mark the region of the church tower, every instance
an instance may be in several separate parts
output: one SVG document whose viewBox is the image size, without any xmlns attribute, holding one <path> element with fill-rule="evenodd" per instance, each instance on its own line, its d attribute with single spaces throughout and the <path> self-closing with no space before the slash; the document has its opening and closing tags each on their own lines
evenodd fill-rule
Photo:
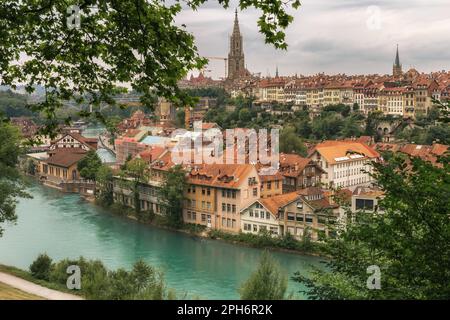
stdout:
<svg viewBox="0 0 450 320">
<path fill-rule="evenodd" d="M 233 32 L 230 38 L 230 50 L 228 56 L 228 79 L 235 79 L 246 74 L 243 49 L 243 42 L 242 37 L 240 33 L 239 25 L 237 13 L 237 8 L 235 14 L 235 18 L 234 23 Z"/>
<path fill-rule="evenodd" d="M 402 76 L 403 75 L 402 68 L 402 64 L 401 66 L 400 62 L 398 46 L 397 44 L 397 48 L 395 61 L 393 67 L 393 76 L 396 78 L 398 78 Z"/>
</svg>

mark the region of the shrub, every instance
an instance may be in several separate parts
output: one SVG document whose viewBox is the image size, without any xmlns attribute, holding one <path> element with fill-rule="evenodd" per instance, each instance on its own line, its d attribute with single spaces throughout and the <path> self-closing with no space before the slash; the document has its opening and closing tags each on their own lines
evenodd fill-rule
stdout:
<svg viewBox="0 0 450 320">
<path fill-rule="evenodd" d="M 52 267 L 52 259 L 46 254 L 40 254 L 35 261 L 31 264 L 29 268 L 32 275 L 34 277 L 37 279 L 45 280 L 49 281 L 50 274 Z"/>
</svg>

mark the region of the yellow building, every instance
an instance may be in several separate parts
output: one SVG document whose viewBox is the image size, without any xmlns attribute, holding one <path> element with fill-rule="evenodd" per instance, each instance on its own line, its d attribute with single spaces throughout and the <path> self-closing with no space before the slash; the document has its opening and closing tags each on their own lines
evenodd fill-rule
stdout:
<svg viewBox="0 0 450 320">
<path fill-rule="evenodd" d="M 210 165 L 205 165 L 190 172 L 188 179 L 188 188 L 185 194 L 187 199 L 183 211 L 183 218 L 186 223 L 194 223 L 204 225 L 211 228 L 236 233 L 240 231 L 240 215 L 239 213 L 242 208 L 260 197 L 260 181 L 255 166 L 247 164 L 233 164 L 227 165 L 214 164 Z"/>
</svg>

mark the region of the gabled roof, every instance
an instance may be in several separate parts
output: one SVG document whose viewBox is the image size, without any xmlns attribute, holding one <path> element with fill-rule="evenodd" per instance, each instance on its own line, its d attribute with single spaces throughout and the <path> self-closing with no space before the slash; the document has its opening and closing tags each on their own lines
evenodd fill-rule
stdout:
<svg viewBox="0 0 450 320">
<path fill-rule="evenodd" d="M 300 175 L 307 166 L 313 163 L 312 159 L 308 158 L 304 158 L 296 154 L 289 154 L 281 153 L 279 157 L 280 165 L 280 173 L 284 176 L 296 177 Z M 318 166 L 316 167 L 321 170 L 323 170 Z"/>
<path fill-rule="evenodd" d="M 65 133 L 58 139 L 54 141 L 54 145 L 55 144 L 60 141 L 67 136 L 71 136 L 72 138 L 85 145 L 91 149 L 95 150 L 97 145 L 97 139 L 95 138 L 88 138 L 81 135 L 77 133 L 72 133 L 68 132 L 70 133 Z"/>
<path fill-rule="evenodd" d="M 290 192 L 292 193 L 288 193 L 270 197 L 258 200 L 263 206 L 275 216 L 278 216 L 278 212 L 280 208 L 285 206 L 299 199 L 300 199 L 300 195 L 296 192 Z"/>
<path fill-rule="evenodd" d="M 363 143 L 355 141 L 340 141 L 328 140 L 330 141 L 325 141 L 315 146 L 311 152 L 310 157 L 316 151 L 330 164 L 334 164 L 351 160 L 357 159 L 372 159 L 380 157 L 379 153 L 370 147 Z M 358 154 L 361 155 L 358 158 Z"/>
<path fill-rule="evenodd" d="M 68 151 L 61 151 L 57 152 L 43 162 L 48 163 L 46 164 L 67 168 L 75 164 L 86 156 L 86 152 L 81 149 L 75 148 L 73 149 L 65 149 Z"/>
<path fill-rule="evenodd" d="M 205 164 L 200 167 L 192 169 L 188 178 L 188 182 L 197 184 L 206 185 L 217 187 L 230 188 L 239 188 L 245 180 L 246 177 L 254 170 L 256 171 L 255 166 L 248 164 Z M 255 176 L 256 179 L 257 174 Z"/>
</svg>

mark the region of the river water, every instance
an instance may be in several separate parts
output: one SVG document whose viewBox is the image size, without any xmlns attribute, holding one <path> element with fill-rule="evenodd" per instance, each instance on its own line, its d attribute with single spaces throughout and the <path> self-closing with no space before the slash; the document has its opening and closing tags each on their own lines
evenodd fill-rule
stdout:
<svg viewBox="0 0 450 320">
<path fill-rule="evenodd" d="M 191 297 L 198 297 L 206 299 L 239 299 L 238 288 L 256 267 L 262 250 L 240 246 L 214 240 L 199 239 L 183 234 L 141 224 L 131 220 L 113 215 L 103 209 L 85 201 L 76 194 L 65 194 L 34 183 L 29 190 L 34 199 L 21 199 L 17 207 L 18 219 L 16 225 L 6 224 L 4 233 L 0 240 L 0 263 L 26 269 L 39 253 L 45 252 L 55 260 L 82 256 L 103 261 L 106 266 L 112 269 L 120 267 L 130 268 L 136 260 L 141 259 L 163 270 L 169 287 L 173 288 L 180 292 L 185 292 Z M 280 252 L 273 252 L 274 257 L 290 277 L 296 270 L 306 274 L 312 265 L 321 265 L 318 258 Z M 299 284 L 289 280 L 289 292 L 295 292 L 297 298 L 303 298 L 302 294 L 297 293 L 301 288 Z"/>
</svg>

